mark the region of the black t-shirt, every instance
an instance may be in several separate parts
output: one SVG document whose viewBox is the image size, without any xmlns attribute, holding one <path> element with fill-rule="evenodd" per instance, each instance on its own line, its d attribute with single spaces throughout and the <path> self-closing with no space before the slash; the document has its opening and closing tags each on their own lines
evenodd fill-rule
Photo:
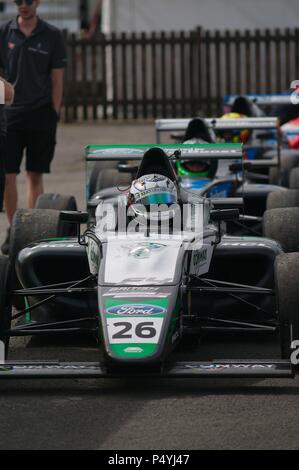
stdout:
<svg viewBox="0 0 299 470">
<path fill-rule="evenodd" d="M 0 27 L 0 67 L 4 69 L 5 77 L 15 87 L 15 97 L 13 105 L 7 109 L 8 122 L 10 117 L 42 107 L 46 105 L 50 105 L 52 101 L 51 69 L 64 68 L 66 61 L 66 56 L 64 42 L 61 32 L 55 27 L 40 19 L 39 18 L 36 28 L 28 38 L 19 30 L 17 19 L 11 21 Z"/>
</svg>

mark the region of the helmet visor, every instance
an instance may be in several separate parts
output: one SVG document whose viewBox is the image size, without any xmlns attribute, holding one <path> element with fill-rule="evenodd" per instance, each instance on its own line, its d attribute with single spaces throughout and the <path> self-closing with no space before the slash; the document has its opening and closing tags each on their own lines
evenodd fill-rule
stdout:
<svg viewBox="0 0 299 470">
<path fill-rule="evenodd" d="M 159 193 L 157 194 L 149 194 L 140 200 L 139 199 L 138 204 L 141 204 L 145 206 L 156 204 L 173 204 L 177 202 L 177 199 L 175 194 L 169 193 Z"/>
</svg>

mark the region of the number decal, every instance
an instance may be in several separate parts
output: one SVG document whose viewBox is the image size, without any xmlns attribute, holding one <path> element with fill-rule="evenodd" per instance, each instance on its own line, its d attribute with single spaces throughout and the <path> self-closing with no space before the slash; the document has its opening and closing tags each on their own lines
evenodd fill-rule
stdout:
<svg viewBox="0 0 299 470">
<path fill-rule="evenodd" d="M 119 327 L 120 326 L 124 327 L 122 330 L 116 333 L 111 337 L 114 339 L 124 339 L 131 338 L 131 335 L 129 334 L 125 334 L 131 330 L 132 326 L 130 323 L 126 322 L 118 322 L 114 324 L 115 327 Z"/>
<path fill-rule="evenodd" d="M 116 343 L 158 343 L 163 322 L 163 318 L 155 318 L 150 321 L 143 321 L 146 319 L 136 318 L 131 318 L 125 321 L 119 321 L 119 319 L 111 318 L 106 318 L 108 331 L 109 341 L 111 344 Z"/>
<path fill-rule="evenodd" d="M 151 338 L 155 337 L 156 333 L 156 331 L 154 327 L 153 328 L 154 323 L 152 322 L 143 322 L 145 323 L 141 323 L 136 326 L 136 335 L 141 338 Z"/>
</svg>

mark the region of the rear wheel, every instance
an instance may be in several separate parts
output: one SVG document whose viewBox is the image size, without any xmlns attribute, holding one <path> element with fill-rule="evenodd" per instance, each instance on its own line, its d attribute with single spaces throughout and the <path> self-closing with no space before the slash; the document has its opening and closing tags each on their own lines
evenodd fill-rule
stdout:
<svg viewBox="0 0 299 470">
<path fill-rule="evenodd" d="M 299 269 L 299 253 L 293 253 L 289 254 L 282 254 L 277 257 L 275 263 L 275 280 L 277 299 L 277 304 L 280 327 L 280 334 L 282 358 L 289 359 L 292 352 L 291 341 L 299 341 L 299 291 L 298 287 Z"/>
<path fill-rule="evenodd" d="M 12 269 L 12 288 L 17 289 L 21 287 L 16 270 L 16 262 L 19 252 L 26 246 L 35 241 L 51 238 L 59 238 L 64 236 L 63 225 L 60 220 L 60 212 L 55 210 L 47 209 L 20 209 L 15 213 L 11 227 L 10 238 L 9 257 Z M 21 297 L 13 297 L 13 303 L 17 308 L 22 309 L 24 308 L 24 299 Z"/>
<path fill-rule="evenodd" d="M 290 181 L 290 174 L 293 168 L 299 167 L 299 154 L 294 154 L 287 155 L 282 154 L 281 159 L 281 169 L 275 168 L 276 167 L 270 168 L 269 175 L 269 184 L 280 184 L 285 187 L 289 187 Z"/>
<path fill-rule="evenodd" d="M 298 190 L 299 188 L 299 168 L 295 168 L 291 171 L 290 176 L 290 178 L 289 185 L 291 189 Z"/>
<path fill-rule="evenodd" d="M 70 195 L 62 195 L 58 193 L 46 193 L 40 195 L 37 200 L 35 207 L 37 209 L 52 209 L 62 211 L 62 210 L 69 211 L 77 211 L 77 205 L 75 197 Z"/>
<path fill-rule="evenodd" d="M 284 251 L 288 253 L 299 251 L 299 207 L 293 207 L 291 208 L 280 208 L 268 210 L 265 213 L 263 217 L 263 234 L 265 237 L 273 239 L 280 243 Z"/>
<path fill-rule="evenodd" d="M 46 193 L 39 196 L 36 203 L 35 208 L 38 209 L 49 209 L 59 211 L 77 211 L 77 205 L 75 197 L 70 195 L 62 195 L 58 193 Z M 65 237 L 66 236 L 76 236 L 76 225 L 61 221 L 61 229 Z"/>
<path fill-rule="evenodd" d="M 0 261 L 0 342 L 4 343 L 5 353 L 5 358 L 7 357 L 9 345 L 9 337 L 6 332 L 10 329 L 11 321 L 12 308 L 11 301 L 11 276 L 10 263 L 8 258 L 0 256 Z"/>
<path fill-rule="evenodd" d="M 267 202 L 267 209 L 283 208 L 292 207 L 299 207 L 299 190 L 284 190 L 286 191 L 273 192 L 268 195 Z"/>
<path fill-rule="evenodd" d="M 121 173 L 114 169 L 107 169 L 101 171 L 98 175 L 96 189 L 97 192 L 103 189 L 108 188 L 117 187 L 119 186 L 125 189 L 131 185 L 132 179 L 132 175 L 129 173 Z"/>
<path fill-rule="evenodd" d="M 89 182 L 89 197 L 91 197 L 100 189 L 97 189 L 97 182 L 99 173 L 102 171 L 110 169 L 116 169 L 117 165 L 117 162 L 96 162 L 93 167 L 90 177 Z"/>
</svg>

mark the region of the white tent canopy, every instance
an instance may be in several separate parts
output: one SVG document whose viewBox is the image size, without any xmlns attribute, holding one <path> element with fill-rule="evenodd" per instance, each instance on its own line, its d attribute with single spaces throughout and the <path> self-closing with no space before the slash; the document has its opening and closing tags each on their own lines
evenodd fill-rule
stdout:
<svg viewBox="0 0 299 470">
<path fill-rule="evenodd" d="M 111 20 L 111 31 L 128 31 L 191 30 L 199 26 L 209 30 L 238 29 L 274 28 L 299 27 L 299 0 L 293 0 L 182 0 L 107 0 L 110 4 Z"/>
</svg>

